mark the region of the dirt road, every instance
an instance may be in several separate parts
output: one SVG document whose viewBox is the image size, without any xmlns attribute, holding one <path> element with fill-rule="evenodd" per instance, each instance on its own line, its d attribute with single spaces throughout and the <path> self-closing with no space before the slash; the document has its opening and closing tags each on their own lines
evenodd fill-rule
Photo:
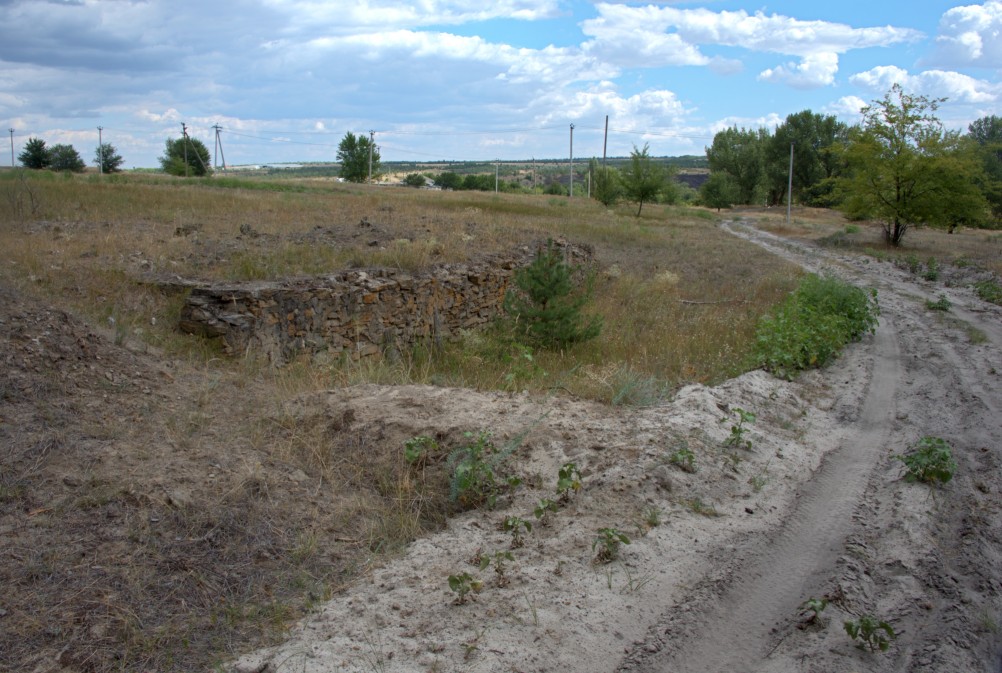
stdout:
<svg viewBox="0 0 1002 673">
<path fill-rule="evenodd" d="M 629 411 L 569 400 L 421 387 L 363 386 L 302 400 L 302 415 L 351 411 L 358 427 L 377 426 L 391 437 L 489 427 L 500 440 L 529 432 L 515 457 L 530 486 L 500 511 L 467 513 L 344 593 L 299 627 L 285 645 L 246 656 L 235 665 L 237 671 L 589 671 L 702 672 L 1001 671 L 1002 631 L 1002 310 L 977 300 L 969 289 L 926 281 L 886 263 L 779 239 L 736 222 L 724 227 L 812 271 L 832 273 L 878 290 L 882 315 L 876 335 L 852 346 L 834 366 L 791 383 L 755 371 L 714 388 L 687 386 L 669 404 Z M 512 513 L 530 519 L 533 504 L 550 493 L 556 469 L 570 459 L 582 468 L 585 488 L 517 549 L 503 583 L 470 564 L 471 559 L 508 547 L 509 537 L 497 524 Z M 905 481 L 896 456 L 928 434 L 950 443 L 959 466 L 954 480 L 940 489 Z M 843 621 L 866 614 L 888 621 L 897 635 L 886 653 L 857 648 L 842 628 Z M 595 563 L 595 531 L 612 526 L 633 538 L 612 564 Z M 484 589 L 461 605 L 448 590 L 446 577 L 465 571 L 484 578 Z M 757 420 L 746 428 L 750 449 L 726 445 L 738 408 L 754 411 Z M 810 597 L 830 599 L 821 624 L 808 624 L 801 604 Z M 673 457 L 684 447 L 695 457 L 695 471 L 685 471 Z M 930 311 L 925 302 L 943 297 L 951 304 L 949 311 Z"/>
</svg>

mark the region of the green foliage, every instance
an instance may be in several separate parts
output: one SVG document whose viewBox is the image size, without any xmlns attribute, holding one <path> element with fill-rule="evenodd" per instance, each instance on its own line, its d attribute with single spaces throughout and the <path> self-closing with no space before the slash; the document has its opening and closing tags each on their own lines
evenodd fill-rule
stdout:
<svg viewBox="0 0 1002 673">
<path fill-rule="evenodd" d="M 370 138 L 362 134 L 356 135 L 349 130 L 339 143 L 337 154 L 337 161 L 341 164 L 340 176 L 349 182 L 360 183 L 368 181 L 370 174 L 370 159 L 371 161 L 371 177 L 377 177 L 379 170 L 380 154 L 378 149 Z"/>
<path fill-rule="evenodd" d="M 871 651 L 879 650 L 883 652 L 888 650 L 890 643 L 896 636 L 892 627 L 885 621 L 879 620 L 871 615 L 864 615 L 856 620 L 848 620 L 844 622 L 845 632 L 854 640 L 861 640 L 860 646 L 867 645 Z"/>
<path fill-rule="evenodd" d="M 582 291 L 575 289 L 573 279 L 573 269 L 564 262 L 562 253 L 550 239 L 545 249 L 538 250 L 533 263 L 515 273 L 514 284 L 518 290 L 508 290 L 503 303 L 504 311 L 515 320 L 516 327 L 525 337 L 546 348 L 561 348 L 597 337 L 601 328 L 601 318 L 594 316 L 586 321 L 580 311 L 591 296 L 589 289 Z"/>
<path fill-rule="evenodd" d="M 740 197 L 739 187 L 734 178 L 728 173 L 718 171 L 711 173 L 709 177 L 700 188 L 700 201 L 705 207 L 714 208 L 719 211 L 723 208 L 730 208 L 737 202 Z"/>
<path fill-rule="evenodd" d="M 546 523 L 549 513 L 558 511 L 559 507 L 558 502 L 545 498 L 539 500 L 533 511 L 533 514 L 538 521 L 542 524 Z"/>
<path fill-rule="evenodd" d="M 736 203 L 749 204 L 759 201 L 765 179 L 764 153 L 768 132 L 764 130 L 739 129 L 735 126 L 721 131 L 715 134 L 712 144 L 706 151 L 709 165 L 712 172 L 727 174 L 737 188 Z"/>
<path fill-rule="evenodd" d="M 969 125 L 969 137 L 975 145 L 978 157 L 982 163 L 983 173 L 981 188 L 990 206 L 995 223 L 1002 222 L 1002 117 L 991 115 L 977 120 Z"/>
<path fill-rule="evenodd" d="M 468 509 L 484 506 L 491 510 L 496 504 L 497 496 L 522 482 L 516 477 L 510 478 L 499 476 L 497 472 L 514 447 L 510 448 L 506 451 L 498 451 L 490 439 L 490 433 L 483 431 L 476 434 L 468 432 L 464 435 L 470 443 L 465 446 L 455 449 L 448 458 L 447 463 L 452 471 L 450 482 L 450 500 L 464 509 Z"/>
<path fill-rule="evenodd" d="M 825 207 L 830 205 L 827 185 L 840 174 L 842 166 L 837 150 L 847 135 L 848 127 L 833 115 L 823 115 L 807 110 L 787 116 L 784 122 L 777 127 L 771 137 L 764 142 L 764 157 L 770 204 L 777 205 L 782 202 L 790 179 L 790 148 L 794 145 L 792 179 L 793 199 L 807 205 Z"/>
<path fill-rule="evenodd" d="M 794 293 L 773 313 L 762 318 L 757 328 L 754 356 L 759 365 L 783 378 L 792 378 L 798 371 L 814 367 L 822 367 L 834 358 L 845 345 L 875 330 L 879 313 L 875 290 L 867 291 L 832 277 L 820 277 L 812 274 L 805 277 Z"/>
<path fill-rule="evenodd" d="M 645 144 L 643 148 L 639 150 L 635 145 L 631 153 L 630 162 L 622 171 L 622 181 L 623 191 L 630 200 L 638 203 L 637 218 L 641 214 L 643 203 L 656 200 L 672 187 L 668 183 L 670 169 L 654 161 L 649 152 L 649 145 Z"/>
<path fill-rule="evenodd" d="M 411 187 L 420 188 L 426 186 L 426 180 L 425 176 L 419 173 L 412 173 L 405 176 L 404 180 L 404 184 Z"/>
<path fill-rule="evenodd" d="M 1002 305 L 1002 286 L 997 282 L 993 280 L 986 280 L 977 282 L 973 284 L 975 292 L 980 299 L 1000 305 Z"/>
<path fill-rule="evenodd" d="M 898 246 L 910 226 L 924 224 L 952 229 L 961 224 L 976 224 L 987 216 L 987 203 L 977 185 L 981 177 L 982 167 L 957 133 L 945 131 L 935 113 L 942 100 L 907 94 L 897 83 L 884 97 L 863 110 L 863 124 L 853 131 L 843 156 L 847 166 L 845 176 L 839 180 L 839 187 L 844 197 L 842 206 L 850 217 L 864 217 L 881 221 L 887 242 Z"/>
<path fill-rule="evenodd" d="M 678 449 L 671 453 L 668 459 L 670 463 L 689 473 L 695 473 L 697 470 L 695 453 L 686 445 Z"/>
<path fill-rule="evenodd" d="M 555 196 L 568 196 L 568 188 L 559 182 L 553 181 L 548 183 L 544 189 L 544 194 Z"/>
<path fill-rule="evenodd" d="M 593 541 L 592 550 L 594 553 L 598 547 L 598 552 L 595 561 L 598 563 L 608 563 L 618 558 L 621 545 L 625 544 L 627 545 L 632 544 L 628 536 L 615 528 L 606 527 L 598 530 L 596 536 Z"/>
<path fill-rule="evenodd" d="M 71 145 L 67 144 L 56 144 L 49 149 L 50 161 L 49 169 L 57 171 L 84 172 L 86 165 L 75 148 Z"/>
<path fill-rule="evenodd" d="M 806 600 L 800 607 L 800 610 L 805 611 L 810 613 L 807 622 L 813 624 L 821 624 L 822 620 L 821 613 L 828 607 L 829 600 L 825 598 L 820 599 L 812 597 Z"/>
<path fill-rule="evenodd" d="M 481 557 L 479 568 L 481 572 L 493 564 L 496 577 L 496 582 L 498 586 L 506 586 L 509 582 L 507 575 L 507 564 L 514 561 L 515 559 L 512 553 L 506 550 L 497 550 L 493 555 Z"/>
<path fill-rule="evenodd" d="M 211 171 L 209 167 L 211 159 L 208 149 L 200 140 L 183 135 L 180 139 L 166 139 L 164 153 L 159 159 L 163 171 L 171 175 L 180 176 L 194 176 L 199 177 L 208 175 Z"/>
<path fill-rule="evenodd" d="M 532 528 L 531 522 L 525 520 L 515 515 L 512 515 L 505 518 L 502 523 L 502 530 L 509 533 L 512 537 L 511 547 L 515 548 L 524 546 L 524 535 L 531 532 Z"/>
<path fill-rule="evenodd" d="M 622 196 L 623 188 L 621 176 L 617 170 L 613 168 L 599 165 L 598 160 L 592 160 L 590 166 L 592 177 L 592 196 L 606 207 L 614 206 Z"/>
<path fill-rule="evenodd" d="M 95 155 L 93 163 L 100 168 L 103 173 L 114 173 L 119 172 L 124 161 L 114 146 L 108 143 L 103 143 L 96 148 Z"/>
<path fill-rule="evenodd" d="M 949 482 L 952 478 L 957 469 L 957 464 L 953 458 L 951 448 L 947 442 L 941 438 L 932 436 L 924 436 L 919 441 L 907 454 L 894 456 L 903 462 L 906 468 L 905 479 L 909 481 L 918 481 L 931 484 Z"/>
<path fill-rule="evenodd" d="M 474 577 L 468 572 L 451 575 L 448 578 L 449 589 L 456 593 L 458 597 L 457 602 L 460 604 L 464 603 L 468 594 L 472 591 L 480 591 L 483 585 L 481 581 Z"/>
<path fill-rule="evenodd" d="M 48 168 L 51 163 L 51 156 L 44 140 L 34 137 L 30 137 L 26 143 L 22 151 L 18 156 L 18 160 L 24 168 L 33 169 L 41 169 Z"/>
<path fill-rule="evenodd" d="M 582 488 L 582 476 L 580 471 L 575 462 L 566 462 L 558 471 L 558 479 L 556 489 L 557 494 L 565 501 L 569 499 L 573 493 L 575 493 Z"/>
<path fill-rule="evenodd" d="M 938 311 L 949 311 L 952 306 L 951 302 L 947 299 L 945 295 L 941 295 L 937 301 L 931 301 L 927 300 L 925 303 L 925 307 L 929 310 Z"/>
<path fill-rule="evenodd" d="M 923 279 L 930 281 L 934 281 L 938 280 L 940 271 L 938 263 L 935 257 L 930 257 L 927 262 L 925 271 L 922 275 Z"/>
<path fill-rule="evenodd" d="M 744 448 L 750 450 L 752 447 L 752 441 L 744 436 L 748 430 L 743 426 L 747 423 L 754 423 L 756 416 L 754 413 L 735 407 L 734 410 L 737 416 L 737 420 L 731 425 L 731 432 L 728 438 L 724 441 L 724 446 L 732 448 Z M 729 419 L 725 418 L 722 422 L 726 422 Z"/>
<path fill-rule="evenodd" d="M 430 454 L 438 449 L 438 444 L 432 437 L 421 435 L 406 440 L 404 446 L 404 456 L 406 461 L 411 465 L 420 466 L 424 465 L 427 461 Z"/>
<path fill-rule="evenodd" d="M 448 171 L 440 174 L 435 178 L 436 185 L 442 189 L 457 190 L 461 188 L 463 180 L 461 176 L 454 172 Z"/>
</svg>

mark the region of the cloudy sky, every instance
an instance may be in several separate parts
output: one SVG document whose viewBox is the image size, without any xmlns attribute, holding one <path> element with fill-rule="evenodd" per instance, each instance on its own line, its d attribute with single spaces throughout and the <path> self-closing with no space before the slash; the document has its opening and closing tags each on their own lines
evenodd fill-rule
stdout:
<svg viewBox="0 0 1002 673">
<path fill-rule="evenodd" d="M 0 0 L 0 125 L 13 131 L 15 155 L 30 136 L 74 145 L 88 162 L 93 158 L 99 128 L 131 166 L 155 166 L 166 138 L 180 136 L 182 122 L 212 149 L 217 124 L 226 161 L 231 165 L 332 160 L 344 132 L 375 133 L 384 160 L 481 160 L 567 157 L 574 123 L 574 157 L 601 156 L 604 121 L 609 116 L 609 156 L 624 155 L 648 142 L 654 155 L 702 154 L 715 132 L 727 126 L 775 125 L 789 114 L 807 109 L 857 121 L 860 107 L 882 96 L 896 81 L 912 93 L 948 98 L 939 115 L 950 127 L 963 129 L 975 119 L 1002 111 L 1002 0 L 965 4 L 942 0 L 718 1 L 590 2 L 575 0 L 350 0 Z M 9 147 L 0 154 L 0 166 L 10 164 Z"/>
</svg>

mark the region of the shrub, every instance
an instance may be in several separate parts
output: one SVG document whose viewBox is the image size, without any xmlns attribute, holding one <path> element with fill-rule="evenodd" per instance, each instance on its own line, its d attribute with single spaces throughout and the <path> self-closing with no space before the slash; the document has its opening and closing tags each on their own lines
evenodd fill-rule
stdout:
<svg viewBox="0 0 1002 673">
<path fill-rule="evenodd" d="M 932 484 L 937 482 L 944 483 L 950 481 L 958 466 L 953 458 L 950 446 L 942 438 L 930 436 L 923 436 L 910 452 L 895 457 L 903 462 L 906 468 L 905 478 L 910 481 L 919 481 Z"/>
<path fill-rule="evenodd" d="M 518 291 L 509 291 L 504 300 L 503 306 L 506 313 L 515 319 L 517 327 L 526 337 L 544 347 L 560 348 L 596 337 L 601 330 L 601 318 L 593 317 L 586 321 L 581 313 L 581 309 L 590 298 L 590 288 L 583 291 L 575 289 L 573 279 L 573 269 L 564 262 L 562 254 L 551 239 L 545 249 L 539 249 L 532 264 L 516 273 L 514 281 Z"/>
<path fill-rule="evenodd" d="M 783 378 L 791 378 L 800 370 L 823 366 L 833 359 L 845 345 L 875 330 L 879 313 L 875 290 L 867 291 L 835 278 L 809 275 L 801 283 L 795 292 L 772 314 L 762 318 L 756 332 L 755 355 L 757 364 Z"/>
</svg>

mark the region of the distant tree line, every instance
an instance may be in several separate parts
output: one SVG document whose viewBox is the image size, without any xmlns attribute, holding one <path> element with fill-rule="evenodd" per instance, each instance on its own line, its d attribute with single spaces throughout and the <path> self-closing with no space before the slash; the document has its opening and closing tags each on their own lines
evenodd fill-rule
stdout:
<svg viewBox="0 0 1002 673">
<path fill-rule="evenodd" d="M 22 151 L 18 156 L 18 160 L 24 168 L 36 170 L 45 170 L 79 172 L 85 171 L 86 165 L 78 152 L 71 144 L 56 144 L 48 147 L 44 140 L 36 137 L 30 137 L 26 143 Z M 119 172 L 123 160 L 112 144 L 104 143 L 99 145 L 95 152 L 94 165 L 102 166 L 105 172 Z"/>
<path fill-rule="evenodd" d="M 944 100 L 908 94 L 897 84 L 885 96 L 862 110 L 863 121 L 850 127 L 833 117 L 806 110 L 789 116 L 774 130 L 731 127 L 717 133 L 706 152 L 711 174 L 700 190 L 702 204 L 719 209 L 741 204 L 781 205 L 789 198 L 800 205 L 841 209 L 851 219 L 872 219 L 882 223 L 886 240 L 897 246 L 909 227 L 925 225 L 944 228 L 951 232 L 960 226 L 991 227 L 1002 225 L 1002 119 L 993 115 L 972 122 L 966 134 L 945 129 L 934 113 Z"/>
</svg>

